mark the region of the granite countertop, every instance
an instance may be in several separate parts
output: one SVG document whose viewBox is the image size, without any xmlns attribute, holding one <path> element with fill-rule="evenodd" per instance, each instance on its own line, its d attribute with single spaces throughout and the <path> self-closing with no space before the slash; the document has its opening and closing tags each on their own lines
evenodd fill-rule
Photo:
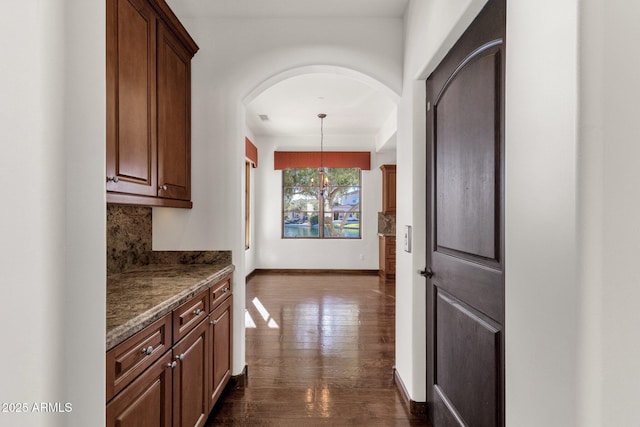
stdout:
<svg viewBox="0 0 640 427">
<path fill-rule="evenodd" d="M 152 264 L 122 273 L 107 276 L 106 315 L 106 350 L 110 349 L 165 315 L 181 304 L 207 288 L 234 270 L 234 266 L 227 261 L 210 264 Z"/>
</svg>

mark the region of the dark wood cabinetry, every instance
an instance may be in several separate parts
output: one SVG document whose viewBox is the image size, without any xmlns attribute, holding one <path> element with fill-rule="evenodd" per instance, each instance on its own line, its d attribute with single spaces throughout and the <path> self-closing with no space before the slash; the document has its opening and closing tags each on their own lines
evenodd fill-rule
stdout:
<svg viewBox="0 0 640 427">
<path fill-rule="evenodd" d="M 383 236 L 379 236 L 379 275 L 386 279 L 395 279 L 396 259 L 396 236 Z"/>
<path fill-rule="evenodd" d="M 163 0 L 107 0 L 106 42 L 107 46 L 107 202 L 156 206 L 191 207 L 190 128 L 190 62 L 198 47 Z"/>
<path fill-rule="evenodd" d="M 136 427 L 143 426 L 172 427 L 172 383 L 173 377 L 171 352 L 167 352 L 131 383 L 126 389 L 106 405 L 106 427 Z"/>
<path fill-rule="evenodd" d="M 173 347 L 173 354 L 176 365 L 173 372 L 173 427 L 202 427 L 208 417 L 209 409 L 208 391 L 210 374 L 209 369 L 211 356 L 209 350 L 211 341 L 208 322 L 203 321 L 184 338 Z"/>
<path fill-rule="evenodd" d="M 382 194 L 382 214 L 396 214 L 396 165 L 383 165 L 379 168 L 382 170 L 383 177 Z"/>
<path fill-rule="evenodd" d="M 161 318 L 107 352 L 107 427 L 147 426 L 160 427 L 203 427 L 209 414 L 231 377 L 232 359 L 232 275 L 228 275 Z M 215 302 L 210 300 L 216 294 Z"/>
<path fill-rule="evenodd" d="M 169 30 L 166 25 L 160 24 L 158 28 L 158 54 L 157 58 L 158 76 L 158 90 L 157 94 L 158 108 L 158 196 L 165 198 L 190 200 L 191 195 L 190 120 L 191 90 L 190 73 L 190 61 L 192 56 Z"/>
<path fill-rule="evenodd" d="M 231 341 L 232 331 L 232 303 L 233 299 L 230 295 L 212 312 L 210 317 L 211 345 L 211 370 L 209 388 L 209 408 L 212 408 L 220 396 L 225 386 L 231 377 L 232 347 L 226 344 Z"/>
</svg>

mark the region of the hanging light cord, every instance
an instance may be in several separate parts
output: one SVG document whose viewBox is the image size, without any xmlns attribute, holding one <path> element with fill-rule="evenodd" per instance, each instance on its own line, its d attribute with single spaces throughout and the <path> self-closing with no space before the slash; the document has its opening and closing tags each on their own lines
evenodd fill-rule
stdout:
<svg viewBox="0 0 640 427">
<path fill-rule="evenodd" d="M 325 175 L 323 157 L 323 144 L 324 136 L 323 125 L 323 121 L 326 116 L 323 112 L 317 115 L 321 120 L 321 141 L 320 164 L 320 192 L 323 198 L 326 196 L 325 191 Z"/>
<path fill-rule="evenodd" d="M 323 121 L 327 114 L 321 113 L 317 115 L 321 120 L 321 145 L 320 162 L 320 166 L 324 171 L 323 154 L 323 141 L 324 137 L 323 126 Z"/>
</svg>

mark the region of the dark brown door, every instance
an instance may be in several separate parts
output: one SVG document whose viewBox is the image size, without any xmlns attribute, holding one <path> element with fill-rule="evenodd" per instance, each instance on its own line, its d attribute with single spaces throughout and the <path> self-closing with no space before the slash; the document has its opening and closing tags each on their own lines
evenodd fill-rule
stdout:
<svg viewBox="0 0 640 427">
<path fill-rule="evenodd" d="M 505 0 L 490 0 L 478 16 L 427 81 L 427 163 L 428 167 L 427 204 L 428 237 L 427 266 L 427 396 L 429 412 L 435 427 L 450 426 L 504 426 L 504 420 L 504 202 L 504 92 Z"/>
</svg>

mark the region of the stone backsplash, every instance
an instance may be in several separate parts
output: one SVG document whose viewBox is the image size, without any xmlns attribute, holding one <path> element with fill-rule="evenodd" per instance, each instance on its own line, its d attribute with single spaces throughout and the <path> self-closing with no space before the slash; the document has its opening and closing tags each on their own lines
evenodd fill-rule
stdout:
<svg viewBox="0 0 640 427">
<path fill-rule="evenodd" d="M 378 214 L 378 234 L 390 236 L 395 236 L 396 232 L 396 218 L 395 214 L 384 214 L 380 212 Z"/>
<path fill-rule="evenodd" d="M 117 205 L 107 204 L 107 275 L 115 274 L 152 264 L 213 264 L 227 261 L 231 264 L 231 251 L 152 251 L 152 207 Z"/>
</svg>

